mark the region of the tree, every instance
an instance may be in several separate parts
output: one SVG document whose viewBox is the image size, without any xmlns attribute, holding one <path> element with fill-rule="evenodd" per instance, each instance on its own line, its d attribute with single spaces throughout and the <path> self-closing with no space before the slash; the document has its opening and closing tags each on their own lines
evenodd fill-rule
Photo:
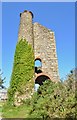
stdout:
<svg viewBox="0 0 77 120">
<path fill-rule="evenodd" d="M 2 78 L 3 71 L 2 73 L 0 68 L 0 88 L 5 88 L 4 84 L 3 86 L 4 82 L 4 81 L 6 77 Z"/>
<path fill-rule="evenodd" d="M 18 109 L 18 115 L 22 113 L 23 112 L 25 112 L 26 118 L 33 118 L 37 119 L 38 118 L 44 120 L 50 120 L 50 118 L 57 118 L 55 119 L 63 118 L 65 120 L 75 120 L 75 117 L 77 120 L 77 109 L 76 111 L 77 105 L 77 98 L 75 94 L 76 93 L 77 93 L 75 90 L 76 89 L 74 85 L 75 85 L 75 76 L 74 76 L 77 71 L 73 70 L 75 71 L 71 71 L 67 76 L 67 79 L 65 81 L 61 82 L 55 83 L 49 80 L 47 80 L 39 87 L 38 91 L 33 94 L 32 98 L 26 99 L 27 100 L 23 101 L 23 105 L 22 105 L 19 107 L 15 107 L 14 105 L 13 109 L 9 104 L 3 108 L 3 113 L 4 111 L 3 115 L 4 115 L 6 119 L 8 117 L 9 118 L 11 112 L 14 111 L 16 112 Z M 28 109 L 23 109 L 25 108 L 24 107 L 29 109 L 27 110 Z M 15 114 L 12 114 L 13 116 L 17 114 Z M 23 118 L 25 117 L 23 116 L 22 116 Z M 20 110 L 21 107 L 21 112 Z"/>
<path fill-rule="evenodd" d="M 76 110 L 77 104 L 75 94 L 75 70 L 71 71 L 67 76 L 67 79 L 63 82 L 53 83 L 53 82 L 48 80 L 44 82 L 45 83 L 41 86 L 39 88 L 37 92 L 37 93 L 34 94 L 32 99 L 31 102 L 31 108 L 29 116 L 33 118 L 35 117 L 38 118 L 46 119 L 46 120 L 50 118 L 75 118 L 77 114 Z"/>
</svg>

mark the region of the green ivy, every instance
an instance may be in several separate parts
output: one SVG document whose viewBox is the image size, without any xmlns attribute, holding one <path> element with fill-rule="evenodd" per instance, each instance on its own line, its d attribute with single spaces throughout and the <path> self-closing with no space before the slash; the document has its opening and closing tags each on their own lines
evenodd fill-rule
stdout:
<svg viewBox="0 0 77 120">
<path fill-rule="evenodd" d="M 28 44 L 29 43 L 25 40 L 23 40 L 21 39 L 17 44 L 14 58 L 14 62 L 12 74 L 11 78 L 10 87 L 8 91 L 8 101 L 9 101 L 13 102 L 14 100 L 14 95 L 16 91 L 18 91 L 22 93 L 23 91 L 23 89 L 22 89 L 27 83 L 29 81 L 33 78 L 34 68 L 34 55 L 32 46 Z"/>
</svg>

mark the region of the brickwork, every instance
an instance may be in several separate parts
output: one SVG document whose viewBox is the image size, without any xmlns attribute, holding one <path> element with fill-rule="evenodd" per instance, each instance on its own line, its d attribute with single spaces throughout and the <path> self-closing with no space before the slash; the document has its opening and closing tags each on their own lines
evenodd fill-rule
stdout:
<svg viewBox="0 0 77 120">
<path fill-rule="evenodd" d="M 33 25 L 32 20 L 33 14 L 30 13 L 32 12 L 26 11 L 22 13 L 21 16 L 20 25 L 18 39 L 19 41 L 21 38 L 25 38 L 28 42 L 30 44 L 31 44 L 34 49 L 35 60 L 36 59 L 38 58 L 41 59 L 42 63 L 42 70 L 43 74 L 47 75 L 52 81 L 59 81 L 58 65 L 58 63 L 56 49 L 55 37 L 54 32 L 39 24 L 40 23 L 34 23 Z"/>
</svg>

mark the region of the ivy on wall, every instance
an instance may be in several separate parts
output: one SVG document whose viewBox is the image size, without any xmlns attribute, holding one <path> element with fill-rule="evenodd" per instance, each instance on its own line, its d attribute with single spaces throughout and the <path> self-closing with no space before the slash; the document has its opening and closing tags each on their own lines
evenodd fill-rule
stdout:
<svg viewBox="0 0 77 120">
<path fill-rule="evenodd" d="M 34 68 L 34 55 L 32 46 L 28 44 L 29 43 L 25 40 L 23 40 L 21 39 L 17 44 L 15 53 L 14 60 L 13 69 L 11 78 L 10 87 L 8 91 L 8 100 L 9 102 L 13 102 L 14 100 L 14 95 L 16 91 L 19 91 L 21 94 L 23 91 L 22 87 L 23 89 L 24 87 L 27 83 L 29 81 L 33 78 Z"/>
</svg>

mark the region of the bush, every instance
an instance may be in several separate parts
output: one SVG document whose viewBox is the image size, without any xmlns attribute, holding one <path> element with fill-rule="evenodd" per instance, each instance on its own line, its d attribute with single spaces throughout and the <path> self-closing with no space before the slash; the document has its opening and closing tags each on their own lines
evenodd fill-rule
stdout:
<svg viewBox="0 0 77 120">
<path fill-rule="evenodd" d="M 75 74 L 71 73 L 67 76 L 67 80 L 63 82 L 53 83 L 53 82 L 49 80 L 45 81 L 43 85 L 39 87 L 41 88 L 38 89 L 38 92 L 33 95 L 31 102 L 31 106 L 32 110 L 31 108 L 29 115 L 30 116 L 33 118 L 40 118 L 44 119 L 51 118 L 74 118 L 75 120 L 75 115 L 77 114 L 76 112 L 76 108 L 77 104 L 75 96 L 75 91 L 73 90 L 76 90 L 72 88 L 74 88 L 75 78 L 74 80 L 74 75 Z M 71 80 L 72 82 L 70 86 L 70 84 Z M 67 89 L 70 88 L 69 90 Z"/>
</svg>

